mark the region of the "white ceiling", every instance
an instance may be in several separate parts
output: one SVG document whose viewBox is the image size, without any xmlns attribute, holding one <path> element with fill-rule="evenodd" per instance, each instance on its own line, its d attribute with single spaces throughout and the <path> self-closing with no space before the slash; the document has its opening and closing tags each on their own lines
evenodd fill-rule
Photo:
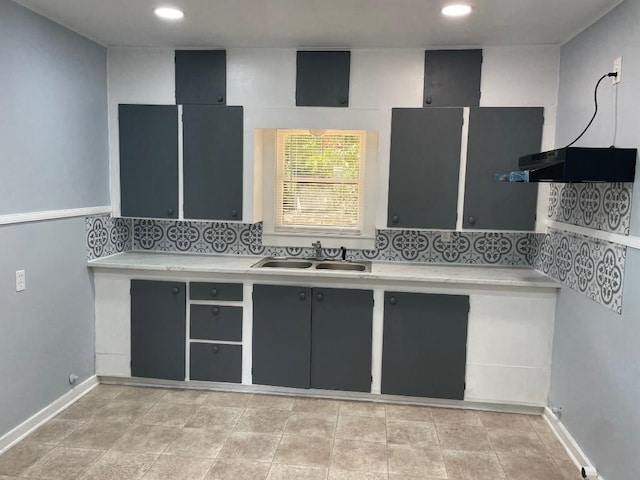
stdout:
<svg viewBox="0 0 640 480">
<path fill-rule="evenodd" d="M 455 20 L 442 18 L 440 10 L 447 0 L 101 0 L 15 0 L 19 3 L 104 45 L 114 46 L 223 47 L 418 47 L 532 44 L 561 44 L 595 21 L 622 0 L 470 0 L 475 10 L 469 18 Z M 171 23 L 155 18 L 151 11 L 158 6 L 178 6 L 187 14 L 183 20 Z"/>
</svg>

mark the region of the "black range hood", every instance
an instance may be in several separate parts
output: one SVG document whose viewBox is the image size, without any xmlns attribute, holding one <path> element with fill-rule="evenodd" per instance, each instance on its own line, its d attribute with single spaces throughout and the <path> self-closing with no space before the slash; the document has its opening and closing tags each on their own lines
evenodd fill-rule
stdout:
<svg viewBox="0 0 640 480">
<path fill-rule="evenodd" d="M 518 166 L 521 170 L 493 176 L 496 181 L 517 182 L 556 182 L 560 183 L 585 182 L 633 182 L 635 178 L 635 172 L 637 153 L 637 149 L 568 147 L 550 151 L 527 155 L 520 157 Z"/>
</svg>

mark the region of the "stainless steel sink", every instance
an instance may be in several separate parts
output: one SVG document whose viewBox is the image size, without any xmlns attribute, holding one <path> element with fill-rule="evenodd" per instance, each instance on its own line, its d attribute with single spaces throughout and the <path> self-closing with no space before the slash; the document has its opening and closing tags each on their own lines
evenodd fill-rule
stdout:
<svg viewBox="0 0 640 480">
<path fill-rule="evenodd" d="M 364 263 L 346 262 L 318 262 L 315 267 L 317 269 L 335 270 L 350 271 L 364 271 L 368 270 L 369 265 Z"/>
<path fill-rule="evenodd" d="M 255 268 L 283 268 L 304 269 L 309 268 L 314 264 L 310 261 L 298 259 L 289 259 L 283 258 L 281 259 L 267 258 L 262 260 L 253 266 Z"/>
<path fill-rule="evenodd" d="M 252 268 L 278 268 L 301 269 L 309 269 L 313 267 L 318 270 L 351 271 L 370 271 L 372 262 L 363 261 L 320 260 L 296 258 L 287 258 L 267 257 L 252 265 Z"/>
</svg>

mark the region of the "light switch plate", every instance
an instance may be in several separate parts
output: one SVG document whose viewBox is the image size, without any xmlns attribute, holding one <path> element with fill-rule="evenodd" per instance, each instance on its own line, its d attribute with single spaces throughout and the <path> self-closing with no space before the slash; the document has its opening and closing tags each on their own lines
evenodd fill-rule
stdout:
<svg viewBox="0 0 640 480">
<path fill-rule="evenodd" d="M 17 292 L 24 291 L 26 288 L 26 275 L 25 270 L 20 270 L 16 271 L 16 290 Z"/>
</svg>

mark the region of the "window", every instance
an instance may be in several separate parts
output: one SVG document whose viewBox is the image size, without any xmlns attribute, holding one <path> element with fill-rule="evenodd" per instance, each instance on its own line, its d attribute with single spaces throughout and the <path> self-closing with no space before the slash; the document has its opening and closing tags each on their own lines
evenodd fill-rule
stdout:
<svg viewBox="0 0 640 480">
<path fill-rule="evenodd" d="M 321 230 L 356 234 L 361 232 L 363 224 L 362 199 L 364 172 L 364 131 L 317 130 L 277 130 L 277 197 L 275 231 Z"/>
<path fill-rule="evenodd" d="M 332 248 L 343 246 L 347 248 L 369 249 L 375 246 L 376 165 L 378 146 L 378 133 L 373 131 L 339 129 L 266 128 L 255 130 L 255 158 L 260 160 L 256 167 L 258 178 L 262 178 L 261 204 L 256 207 L 262 209 L 263 227 L 263 243 L 268 246 L 309 247 L 313 241 L 322 240 L 323 247 Z"/>
</svg>

